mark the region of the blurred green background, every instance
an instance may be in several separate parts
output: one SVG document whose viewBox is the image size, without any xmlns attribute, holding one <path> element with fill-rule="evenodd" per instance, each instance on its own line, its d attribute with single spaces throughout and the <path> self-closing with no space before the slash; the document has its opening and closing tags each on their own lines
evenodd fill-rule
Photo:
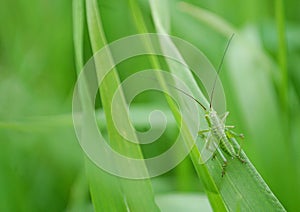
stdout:
<svg viewBox="0 0 300 212">
<path fill-rule="evenodd" d="M 13 1 L 1 0 L 0 5 L 0 147 L 0 211 L 57 211 L 79 209 L 92 210 L 88 186 L 85 174 L 84 157 L 76 138 L 72 125 L 71 106 L 73 87 L 76 80 L 72 28 L 72 1 L 41 1 L 35 0 L 25 1 L 17 0 Z M 299 12 L 300 2 L 295 0 L 284 1 L 285 21 L 287 48 L 286 54 L 278 58 L 279 52 L 284 52 L 284 47 L 280 46 L 278 39 L 278 22 L 276 18 L 276 2 L 251 0 L 239 1 L 234 0 L 224 1 L 186 1 L 203 9 L 214 13 L 230 24 L 238 31 L 241 38 L 232 44 L 220 76 L 226 93 L 227 108 L 230 113 L 228 123 L 235 125 L 238 132 L 243 132 L 246 138 L 242 146 L 257 169 L 286 209 L 293 212 L 299 208 L 300 188 L 300 109 L 299 105 L 300 93 L 300 17 Z M 168 0 L 168 7 L 172 24 L 171 33 L 190 42 L 202 50 L 216 67 L 220 61 L 227 38 L 198 17 L 176 0 Z M 104 1 L 98 0 L 107 38 L 109 42 L 134 33 L 132 21 L 126 6 L 126 1 Z M 178 167 L 166 174 L 152 180 L 155 193 L 201 192 L 202 188 L 197 180 L 190 161 L 186 159 Z M 156 93 L 149 93 L 137 101 L 142 107 L 155 106 L 161 101 Z M 149 27 L 154 31 L 148 2 L 144 0 L 139 2 Z M 122 79 L 132 72 L 141 69 L 141 65 L 121 74 Z M 284 75 L 284 61 L 285 57 L 288 72 Z M 89 58 L 91 50 L 87 47 L 85 58 Z M 166 137 L 174 135 L 170 132 Z"/>
</svg>

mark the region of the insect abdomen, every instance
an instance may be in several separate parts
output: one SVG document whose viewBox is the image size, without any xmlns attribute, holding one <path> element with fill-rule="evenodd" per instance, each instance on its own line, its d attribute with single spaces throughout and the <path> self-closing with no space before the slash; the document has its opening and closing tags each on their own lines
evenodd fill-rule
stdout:
<svg viewBox="0 0 300 212">
<path fill-rule="evenodd" d="M 215 137 L 220 143 L 219 145 L 222 150 L 231 156 L 235 156 L 236 154 L 235 150 L 234 149 L 230 143 L 225 133 L 224 134 L 224 129 L 222 128 L 214 128 L 216 129 L 212 129 L 212 131 Z"/>
<path fill-rule="evenodd" d="M 225 152 L 231 156 L 234 157 L 236 156 L 236 152 L 232 145 L 230 143 L 225 133 L 225 128 L 224 124 L 218 116 L 215 111 L 211 111 L 209 115 L 211 124 L 212 133 L 215 138 L 220 142 L 220 148 Z"/>
<path fill-rule="evenodd" d="M 237 155 L 235 150 L 228 140 L 227 136 L 226 138 L 221 139 L 220 142 L 220 146 L 222 150 L 231 156 L 234 157 Z"/>
</svg>

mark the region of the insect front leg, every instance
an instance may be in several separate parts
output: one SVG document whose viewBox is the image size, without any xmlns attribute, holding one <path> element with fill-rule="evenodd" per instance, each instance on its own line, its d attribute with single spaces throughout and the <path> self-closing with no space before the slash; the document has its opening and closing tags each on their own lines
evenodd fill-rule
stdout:
<svg viewBox="0 0 300 212">
<path fill-rule="evenodd" d="M 230 129 L 230 128 L 234 128 L 234 126 L 226 126 L 225 131 L 226 129 L 226 135 L 230 138 L 234 137 L 235 138 L 240 137 L 238 138 L 244 139 L 244 135 L 243 134 L 239 134 L 231 130 Z"/>
<path fill-rule="evenodd" d="M 227 112 L 226 112 L 220 116 L 221 119 L 224 124 L 226 120 L 226 119 L 229 114 L 228 110 Z"/>
<path fill-rule="evenodd" d="M 201 152 L 201 156 L 202 160 L 208 161 L 211 157 L 214 157 L 216 150 L 218 146 L 218 144 L 215 139 L 215 138 L 211 132 L 212 131 L 209 131 L 205 140 L 204 145 L 200 150 Z"/>
<path fill-rule="evenodd" d="M 198 135 L 202 138 L 205 139 L 206 137 L 206 135 L 205 134 L 211 131 L 209 130 L 211 129 L 206 129 L 198 131 Z"/>
</svg>

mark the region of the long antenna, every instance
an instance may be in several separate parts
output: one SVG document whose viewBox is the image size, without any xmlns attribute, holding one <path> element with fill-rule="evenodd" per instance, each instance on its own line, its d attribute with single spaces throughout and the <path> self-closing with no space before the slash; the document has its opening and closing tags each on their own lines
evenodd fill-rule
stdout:
<svg viewBox="0 0 300 212">
<path fill-rule="evenodd" d="M 229 39 L 228 41 L 222 57 L 220 63 L 218 67 L 218 69 L 214 80 L 213 87 L 210 98 L 210 109 L 212 108 L 212 104 L 213 96 L 214 92 L 217 79 L 218 76 L 222 67 L 224 60 L 226 54 L 230 44 L 234 36 L 234 32 Z"/>
<path fill-rule="evenodd" d="M 195 101 L 206 111 L 207 111 L 206 107 L 198 100 L 189 94 L 182 90 L 172 85 L 169 84 L 167 85 L 181 92 L 191 98 Z"/>
<path fill-rule="evenodd" d="M 167 86 L 175 89 L 179 91 L 192 99 L 196 102 L 206 111 L 207 111 L 206 107 L 198 100 L 191 95 L 186 92 L 185 91 L 181 89 L 176 87 L 176 86 L 171 85 L 173 84 L 166 83 Z M 151 78 L 147 78 L 141 77 L 145 79 L 150 79 L 154 81 L 156 81 L 155 79 Z"/>
</svg>

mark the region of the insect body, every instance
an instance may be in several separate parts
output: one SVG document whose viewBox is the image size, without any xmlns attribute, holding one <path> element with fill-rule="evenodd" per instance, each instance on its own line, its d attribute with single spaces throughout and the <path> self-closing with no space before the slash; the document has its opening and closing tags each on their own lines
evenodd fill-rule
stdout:
<svg viewBox="0 0 300 212">
<path fill-rule="evenodd" d="M 232 144 L 232 143 L 231 139 L 237 137 L 243 138 L 243 134 L 237 134 L 230 129 L 235 127 L 233 126 L 226 126 L 225 123 L 226 117 L 227 117 L 229 113 L 227 111 L 222 118 L 219 117 L 216 111 L 212 108 L 210 108 L 206 113 L 205 117 L 207 121 L 209 129 L 199 131 L 198 134 L 205 138 L 206 138 L 205 145 L 204 149 L 202 150 L 202 154 L 205 155 L 203 152 L 208 150 L 213 152 L 217 151 L 221 157 L 223 161 L 222 170 L 222 176 L 224 176 L 226 167 L 227 167 L 227 160 L 220 149 L 224 151 L 226 153 L 233 158 L 237 158 L 238 159 L 244 164 L 244 160 L 240 157 L 240 149 L 236 150 Z"/>
<path fill-rule="evenodd" d="M 227 165 L 227 160 L 223 153 L 224 152 L 232 158 L 238 158 L 242 163 L 246 162 L 241 158 L 240 153 L 240 148 L 238 149 L 235 148 L 232 143 L 232 138 L 244 138 L 243 134 L 238 134 L 231 130 L 235 126 L 229 126 L 225 125 L 225 121 L 229 113 L 230 112 L 226 112 L 221 118 L 217 113 L 212 107 L 211 104 L 209 110 L 200 102 L 192 96 L 180 89 L 172 86 L 172 87 L 188 96 L 198 103 L 205 111 L 205 118 L 208 124 L 208 129 L 202 130 L 197 133 L 202 137 L 205 138 L 205 145 L 201 152 L 201 156 L 206 158 L 203 160 L 208 159 L 217 151 L 223 160 L 222 171 L 222 177 L 224 176 Z"/>
<path fill-rule="evenodd" d="M 232 139 L 238 137 L 243 138 L 243 134 L 238 134 L 231 130 L 235 126 L 226 126 L 225 121 L 229 113 L 230 112 L 226 112 L 221 118 L 217 113 L 212 107 L 213 95 L 217 77 L 221 69 L 223 62 L 225 54 L 233 37 L 233 34 L 228 42 L 220 64 L 214 81 L 213 88 L 211 95 L 210 104 L 208 109 L 199 101 L 184 91 L 180 89 L 173 86 L 172 87 L 178 90 L 191 98 L 199 104 L 205 111 L 205 118 L 208 124 L 208 129 L 199 131 L 198 134 L 204 138 L 205 138 L 205 146 L 202 150 L 200 155 L 206 157 L 205 160 L 212 156 L 217 151 L 221 157 L 223 161 L 222 170 L 222 177 L 224 176 L 227 165 L 227 160 L 223 153 L 224 152 L 232 158 L 238 158 L 242 163 L 246 162 L 240 157 L 240 148 L 236 149 L 233 145 Z"/>
</svg>

